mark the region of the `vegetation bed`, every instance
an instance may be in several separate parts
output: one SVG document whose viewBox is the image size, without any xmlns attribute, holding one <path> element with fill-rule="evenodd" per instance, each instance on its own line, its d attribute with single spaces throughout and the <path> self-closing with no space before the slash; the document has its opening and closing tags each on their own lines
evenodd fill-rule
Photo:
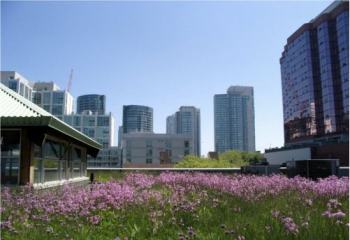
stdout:
<svg viewBox="0 0 350 240">
<path fill-rule="evenodd" d="M 1 239 L 99 239 L 210 239 L 214 240 L 227 239 L 349 239 L 348 195 L 349 179 L 335 177 L 314 181 L 299 177 L 290 179 L 280 175 L 266 176 L 228 175 L 205 173 L 174 173 L 166 172 L 159 175 L 149 175 L 141 173 L 129 173 L 117 178 L 83 187 L 66 186 L 50 191 L 34 191 L 30 186 L 14 189 L 3 187 L 1 194 Z"/>
</svg>

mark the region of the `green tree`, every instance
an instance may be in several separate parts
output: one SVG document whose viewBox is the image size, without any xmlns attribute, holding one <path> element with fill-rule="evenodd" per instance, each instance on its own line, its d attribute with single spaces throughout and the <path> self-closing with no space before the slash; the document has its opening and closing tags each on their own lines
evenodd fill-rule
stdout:
<svg viewBox="0 0 350 240">
<path fill-rule="evenodd" d="M 233 151 L 228 151 L 219 155 L 219 159 L 212 159 L 194 156 L 195 155 L 189 155 L 185 156 L 182 160 L 175 165 L 176 168 L 222 168 L 239 167 L 259 162 L 263 160 L 263 155 L 257 152 L 247 152 L 235 151 L 231 150 Z"/>
</svg>

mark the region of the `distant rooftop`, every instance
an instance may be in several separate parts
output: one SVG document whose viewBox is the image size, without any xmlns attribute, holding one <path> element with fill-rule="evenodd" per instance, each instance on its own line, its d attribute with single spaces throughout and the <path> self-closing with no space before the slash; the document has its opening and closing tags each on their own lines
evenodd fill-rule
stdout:
<svg viewBox="0 0 350 240">
<path fill-rule="evenodd" d="M 57 91 L 61 90 L 59 86 L 53 82 L 52 81 L 50 82 L 35 82 L 34 85 L 33 89 L 36 91 Z"/>
</svg>

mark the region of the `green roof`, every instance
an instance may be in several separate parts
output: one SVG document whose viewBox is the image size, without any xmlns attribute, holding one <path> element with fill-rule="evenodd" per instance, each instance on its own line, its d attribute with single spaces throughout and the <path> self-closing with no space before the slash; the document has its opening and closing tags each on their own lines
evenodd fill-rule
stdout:
<svg viewBox="0 0 350 240">
<path fill-rule="evenodd" d="M 96 152 L 102 148 L 101 144 L 90 138 L 54 116 L 37 105 L 0 83 L 0 102 L 1 106 L 0 109 L 1 127 L 47 127 L 51 128 L 68 136 L 92 148 L 93 152 Z"/>
</svg>

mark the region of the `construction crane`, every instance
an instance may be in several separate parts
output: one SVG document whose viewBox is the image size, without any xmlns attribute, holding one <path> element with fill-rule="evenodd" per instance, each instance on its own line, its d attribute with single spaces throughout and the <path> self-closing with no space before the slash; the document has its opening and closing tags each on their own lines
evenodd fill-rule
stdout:
<svg viewBox="0 0 350 240">
<path fill-rule="evenodd" d="M 73 75 L 73 69 L 71 69 L 68 82 L 67 87 L 67 92 L 71 93 L 69 92 L 71 92 L 71 88 Z"/>
</svg>

